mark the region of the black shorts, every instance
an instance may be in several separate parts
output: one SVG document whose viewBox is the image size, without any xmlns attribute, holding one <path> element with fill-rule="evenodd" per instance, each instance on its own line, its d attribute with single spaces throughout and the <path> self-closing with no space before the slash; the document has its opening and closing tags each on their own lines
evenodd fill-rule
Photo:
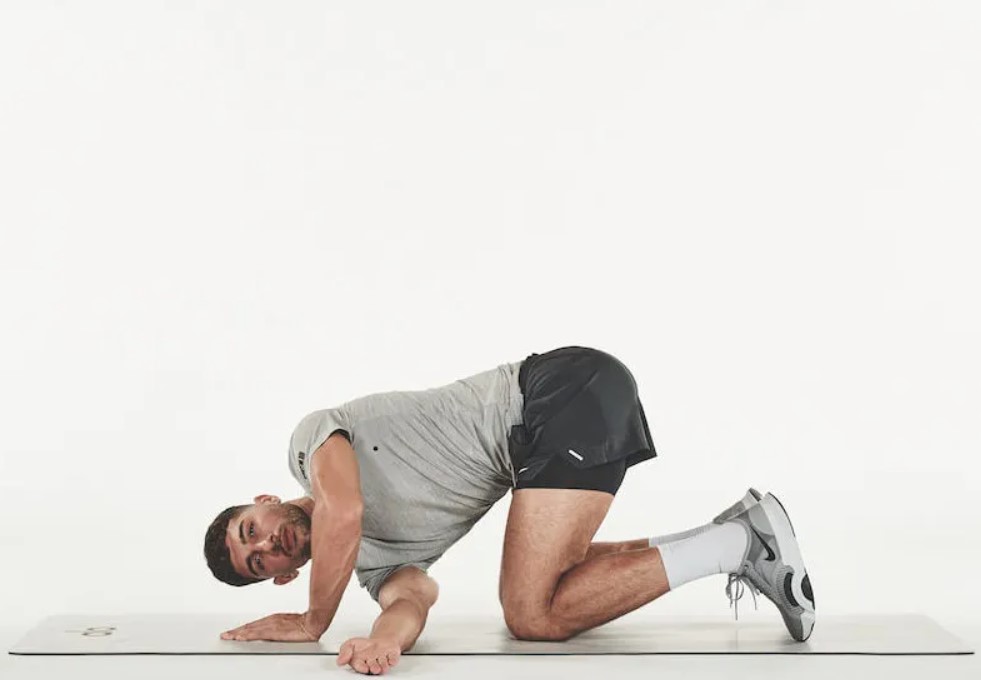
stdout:
<svg viewBox="0 0 981 680">
<path fill-rule="evenodd" d="M 559 348 L 542 354 L 533 353 L 524 360 L 519 370 L 518 382 L 524 396 L 523 423 L 512 427 L 508 437 L 509 453 L 514 466 L 516 481 L 515 488 L 560 488 L 600 490 L 615 494 L 622 482 L 627 468 L 657 455 L 634 377 L 624 364 L 608 353 L 591 348 L 572 346 Z"/>
</svg>

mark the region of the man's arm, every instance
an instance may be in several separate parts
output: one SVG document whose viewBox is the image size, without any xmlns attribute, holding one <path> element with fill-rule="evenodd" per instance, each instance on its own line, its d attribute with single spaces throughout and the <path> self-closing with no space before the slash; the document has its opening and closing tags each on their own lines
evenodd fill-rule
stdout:
<svg viewBox="0 0 981 680">
<path fill-rule="evenodd" d="M 382 674 L 397 664 L 402 654 L 414 645 L 424 626 L 429 610 L 435 602 L 438 595 L 437 583 L 416 566 L 406 566 L 390 573 L 379 591 L 378 599 L 383 611 L 374 624 L 369 638 L 352 638 L 341 644 L 337 659 L 337 665 L 342 666 L 347 664 L 360 673 Z"/>
<path fill-rule="evenodd" d="M 386 579 L 379 592 L 379 604 L 383 610 L 375 622 L 370 635 L 370 639 L 393 640 L 399 644 L 401 651 L 407 651 L 412 647 L 423 629 L 430 609 L 435 603 L 438 597 L 438 584 L 423 571 L 413 566 L 409 566 L 395 571 Z"/>
<path fill-rule="evenodd" d="M 314 452 L 311 462 L 311 485 L 314 498 L 314 508 L 311 519 L 311 557 L 312 561 L 308 610 L 305 615 L 306 623 L 318 637 L 326 631 L 332 621 L 356 563 L 360 545 L 363 507 L 358 466 L 355 451 L 343 434 L 335 432 Z"/>
</svg>

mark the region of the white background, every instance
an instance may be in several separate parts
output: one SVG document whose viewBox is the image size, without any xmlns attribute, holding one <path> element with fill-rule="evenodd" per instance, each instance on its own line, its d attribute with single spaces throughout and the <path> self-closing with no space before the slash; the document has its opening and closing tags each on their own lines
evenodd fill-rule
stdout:
<svg viewBox="0 0 981 680">
<path fill-rule="evenodd" d="M 288 435 L 304 413 L 377 391 L 427 388 L 566 344 L 596 346 L 622 358 L 637 378 L 660 455 L 629 473 L 596 540 L 627 539 L 679 531 L 704 523 L 753 487 L 778 494 L 793 519 L 813 582 L 819 614 L 923 612 L 944 623 L 978 617 L 981 369 L 977 230 L 981 216 L 981 11 L 975 2 L 684 2 L 65 3 L 7 2 L 0 13 L 0 374 L 1 616 L 5 625 L 25 625 L 57 613 L 303 611 L 309 570 L 292 585 L 231 588 L 212 579 L 202 556 L 203 531 L 219 510 L 264 492 L 300 496 L 285 464 Z M 498 617 L 497 580 L 509 494 L 429 571 L 441 584 L 440 612 L 474 611 Z M 688 584 L 630 616 L 728 613 L 724 575 Z M 337 616 L 375 616 L 377 607 L 353 579 Z M 765 598 L 755 612 L 747 594 L 739 618 L 780 620 Z"/>
</svg>

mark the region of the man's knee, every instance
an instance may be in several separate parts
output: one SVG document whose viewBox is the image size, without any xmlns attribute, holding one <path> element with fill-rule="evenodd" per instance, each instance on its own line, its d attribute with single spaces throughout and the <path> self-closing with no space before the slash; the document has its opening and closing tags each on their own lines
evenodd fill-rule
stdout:
<svg viewBox="0 0 981 680">
<path fill-rule="evenodd" d="M 575 632 L 567 621 L 560 620 L 550 609 L 549 604 L 554 587 L 548 592 L 535 597 L 529 597 L 530 593 L 506 593 L 501 600 L 505 623 L 511 634 L 518 640 L 563 641 L 572 636 Z"/>
<path fill-rule="evenodd" d="M 505 621 L 509 631 L 517 640 L 538 641 L 564 641 L 572 637 L 573 632 L 548 616 L 528 617 L 509 615 L 505 612 Z"/>
</svg>

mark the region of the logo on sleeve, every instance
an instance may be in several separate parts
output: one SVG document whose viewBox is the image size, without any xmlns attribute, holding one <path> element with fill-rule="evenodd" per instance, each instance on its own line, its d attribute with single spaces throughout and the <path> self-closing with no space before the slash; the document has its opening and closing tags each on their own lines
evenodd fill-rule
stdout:
<svg viewBox="0 0 981 680">
<path fill-rule="evenodd" d="M 305 468 L 305 452 L 301 451 L 298 454 L 298 465 L 301 475 L 304 479 L 308 478 Z"/>
</svg>

